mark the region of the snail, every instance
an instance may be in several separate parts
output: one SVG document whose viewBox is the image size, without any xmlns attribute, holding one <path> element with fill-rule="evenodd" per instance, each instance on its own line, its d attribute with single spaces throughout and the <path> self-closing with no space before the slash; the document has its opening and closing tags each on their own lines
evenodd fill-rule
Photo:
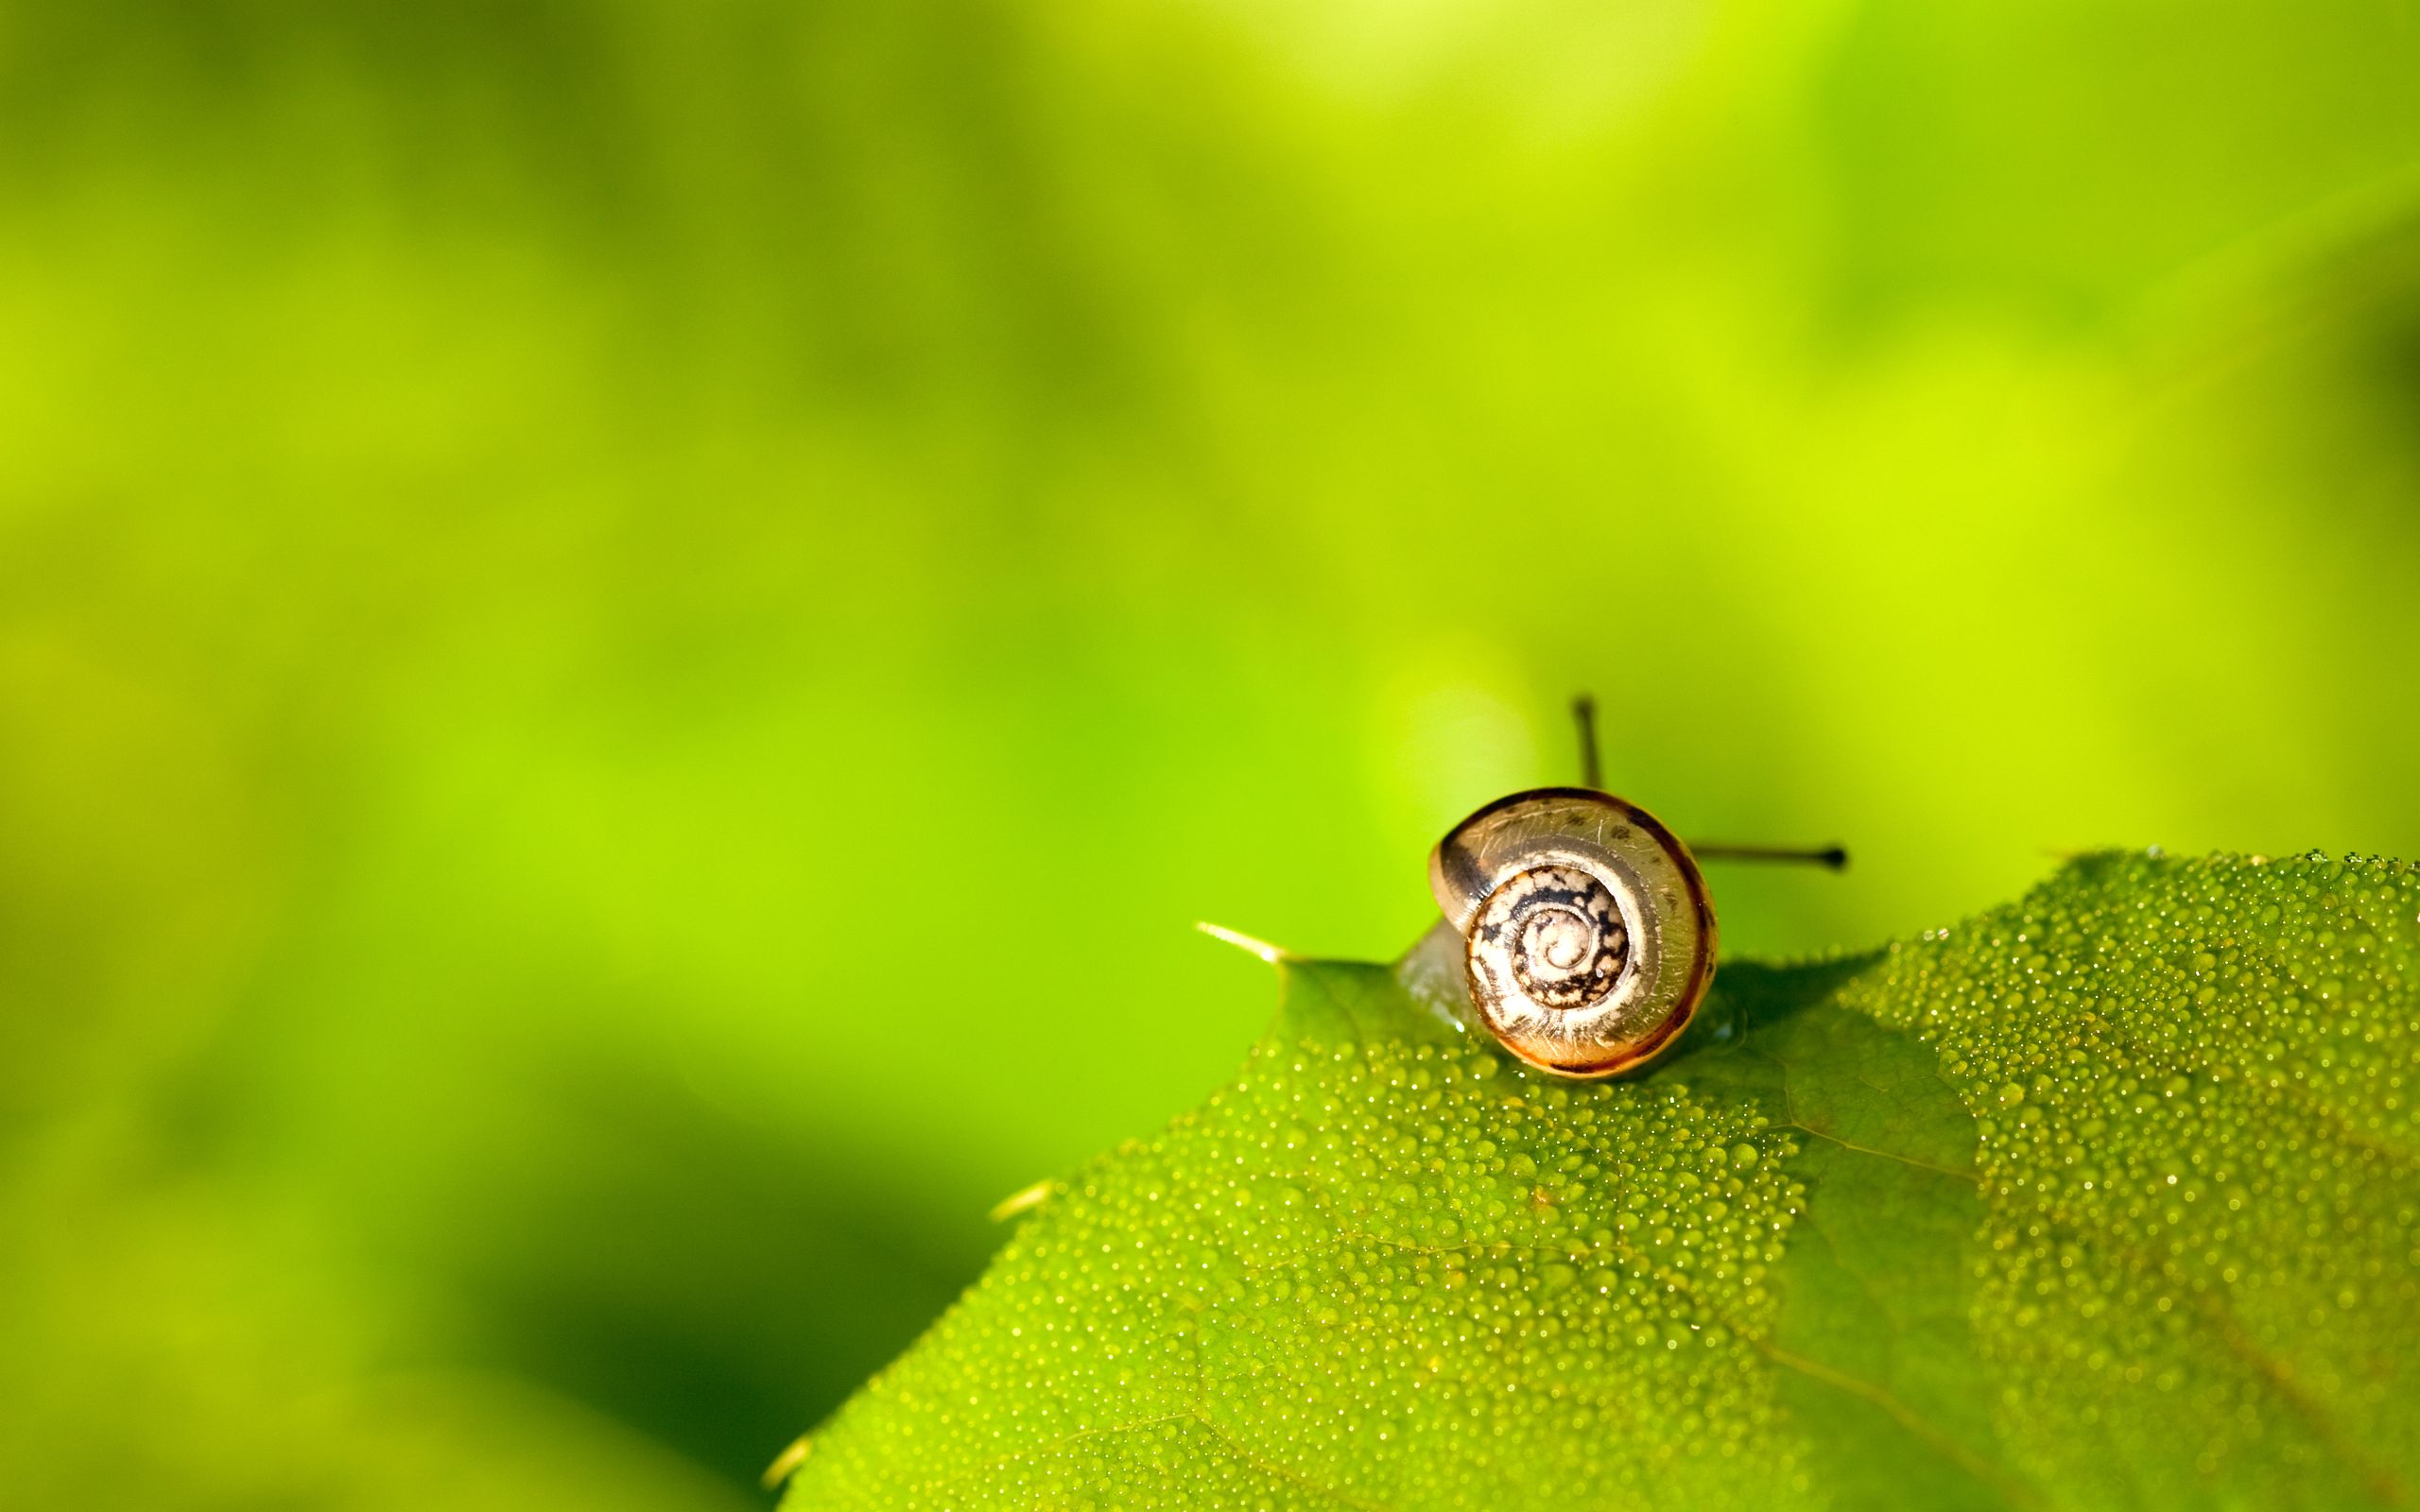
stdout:
<svg viewBox="0 0 2420 1512">
<path fill-rule="evenodd" d="M 1431 851 L 1430 890 L 1463 946 L 1466 988 L 1480 1023 L 1512 1054 L 1532 1066 L 1565 1077 L 1597 1078 L 1642 1066 L 1677 1040 L 1714 981 L 1718 930 L 1716 913 L 1698 858 L 1801 861 L 1841 868 L 1847 861 L 1841 848 L 1689 847 L 1646 810 L 1602 790 L 1598 771 L 1592 702 L 1584 696 L 1575 701 L 1585 786 L 1530 789 L 1491 802 L 1455 826 Z"/>
</svg>

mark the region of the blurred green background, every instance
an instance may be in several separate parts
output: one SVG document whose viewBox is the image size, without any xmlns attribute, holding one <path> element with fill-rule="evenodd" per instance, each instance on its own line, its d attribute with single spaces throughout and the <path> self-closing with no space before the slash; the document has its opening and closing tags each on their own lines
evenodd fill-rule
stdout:
<svg viewBox="0 0 2420 1512">
<path fill-rule="evenodd" d="M 1611 783 L 1698 837 L 1851 842 L 1848 876 L 1720 874 L 1729 949 L 1780 955 L 1925 929 L 2018 892 L 2069 848 L 2420 850 L 2420 11 L 2412 3 L 1393 0 L 333 5 L 99 1 L 0 7 L 0 1502 L 37 1508 L 745 1508 L 759 1467 L 916 1333 L 996 1243 L 988 1205 L 1194 1103 L 1230 1072 L 1271 1005 L 1266 969 L 1189 931 L 1203 917 L 1310 952 L 1390 955 L 1426 924 L 1425 848 L 1478 801 L 1573 772 L 1561 700 L 1584 685 L 1604 700 Z"/>
</svg>

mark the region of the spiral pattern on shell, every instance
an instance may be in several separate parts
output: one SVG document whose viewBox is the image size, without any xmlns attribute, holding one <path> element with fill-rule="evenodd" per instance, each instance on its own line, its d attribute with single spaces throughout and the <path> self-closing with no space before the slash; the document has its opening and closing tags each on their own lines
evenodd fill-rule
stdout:
<svg viewBox="0 0 2420 1512">
<path fill-rule="evenodd" d="M 1485 973 L 1499 991 L 1507 985 L 1541 1006 L 1560 1010 L 1582 1009 L 1611 994 L 1630 958 L 1629 935 L 1614 895 L 1598 878 L 1573 865 L 1547 865 L 1526 870 L 1508 880 L 1490 896 L 1474 924 L 1471 942 L 1473 971 Z"/>
</svg>

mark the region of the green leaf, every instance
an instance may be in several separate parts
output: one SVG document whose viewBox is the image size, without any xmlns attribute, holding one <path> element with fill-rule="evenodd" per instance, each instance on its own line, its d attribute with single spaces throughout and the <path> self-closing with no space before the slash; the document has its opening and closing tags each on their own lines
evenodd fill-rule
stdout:
<svg viewBox="0 0 2420 1512">
<path fill-rule="evenodd" d="M 1561 1084 L 1509 1062 L 1442 1018 L 1433 937 L 1394 968 L 1287 961 L 1280 1021 L 1233 1084 L 1161 1134 L 1097 1160 L 1028 1220 L 969 1296 L 821 1430 L 790 1492 L 790 1507 L 2365 1506 L 2400 1504 L 2420 1482 L 2420 1295 L 2411 1119 L 2416 877 L 2401 863 L 2131 857 L 2081 860 L 2014 906 L 1876 954 L 1787 969 L 1731 963 L 1685 1044 L 1645 1076 L 1601 1085 Z"/>
</svg>

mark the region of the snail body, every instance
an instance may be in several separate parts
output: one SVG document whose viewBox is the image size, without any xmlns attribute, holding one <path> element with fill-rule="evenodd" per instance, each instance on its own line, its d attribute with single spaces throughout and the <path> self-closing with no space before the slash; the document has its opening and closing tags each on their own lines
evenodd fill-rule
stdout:
<svg viewBox="0 0 2420 1512">
<path fill-rule="evenodd" d="M 1431 892 L 1464 943 L 1468 990 L 1482 1023 L 1511 1053 L 1530 1065 L 1569 1077 L 1603 1077 L 1641 1065 L 1670 1044 L 1686 1025 L 1712 983 L 1718 926 L 1706 885 L 1688 848 L 1646 810 L 1593 788 L 1555 787 L 1520 792 L 1485 806 L 1455 827 L 1431 852 Z"/>
</svg>

